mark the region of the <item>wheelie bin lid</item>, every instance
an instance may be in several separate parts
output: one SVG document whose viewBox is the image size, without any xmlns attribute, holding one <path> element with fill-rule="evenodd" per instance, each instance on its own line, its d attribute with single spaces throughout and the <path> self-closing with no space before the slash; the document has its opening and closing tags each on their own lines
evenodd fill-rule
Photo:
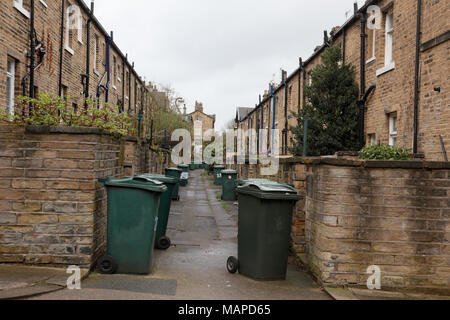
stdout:
<svg viewBox="0 0 450 320">
<path fill-rule="evenodd" d="M 182 172 L 182 170 L 178 168 L 172 167 L 164 169 L 167 171 L 171 171 Z"/>
<path fill-rule="evenodd" d="M 225 169 L 225 166 L 223 165 L 216 165 L 215 164 L 214 169 Z"/>
<path fill-rule="evenodd" d="M 105 183 L 108 182 L 112 181 L 117 182 L 130 181 L 133 177 L 114 178 L 109 177 L 110 178 L 102 178 L 98 179 L 98 181 L 101 186 L 105 186 Z"/>
<path fill-rule="evenodd" d="M 169 177 L 164 175 L 154 174 L 143 174 L 136 177 L 140 178 L 139 177 L 147 178 L 160 181 L 164 183 L 173 184 L 177 184 L 179 181 L 180 180 L 174 177 Z"/>
<path fill-rule="evenodd" d="M 300 201 L 303 197 L 298 194 L 294 187 L 287 184 L 274 182 L 267 180 L 247 180 L 245 184 L 237 187 L 237 193 L 241 194 L 250 195 L 262 199 L 277 200 Z"/>
<path fill-rule="evenodd" d="M 190 166 L 186 164 L 180 164 L 179 163 L 178 168 L 187 168 Z"/>
<path fill-rule="evenodd" d="M 224 174 L 228 175 L 229 174 L 237 174 L 237 171 L 235 170 L 222 170 L 221 173 Z"/>
<path fill-rule="evenodd" d="M 135 178 L 121 179 L 111 179 L 105 182 L 105 186 L 118 187 L 131 188 L 145 190 L 159 193 L 163 193 L 167 191 L 167 187 L 160 181 L 153 179 L 142 177 L 133 177 Z"/>
</svg>

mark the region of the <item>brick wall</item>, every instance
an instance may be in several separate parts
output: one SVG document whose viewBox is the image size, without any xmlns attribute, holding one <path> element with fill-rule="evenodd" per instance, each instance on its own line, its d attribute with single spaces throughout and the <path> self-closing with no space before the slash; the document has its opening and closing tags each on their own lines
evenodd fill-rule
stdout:
<svg viewBox="0 0 450 320">
<path fill-rule="evenodd" d="M 321 158 L 307 159 L 294 158 L 280 160 L 280 169 L 277 175 L 272 177 L 263 177 L 259 175 L 259 167 L 255 165 L 238 165 L 239 178 L 264 178 L 293 184 L 300 194 L 305 194 L 305 200 L 298 203 L 295 209 L 291 236 L 293 250 L 323 285 L 338 286 L 344 285 L 365 287 L 369 276 L 366 272 L 369 266 L 376 265 L 381 268 L 381 284 L 383 290 L 407 290 L 448 294 L 450 286 L 450 199 L 450 167 L 448 163 L 412 161 L 404 162 L 347 160 L 340 158 Z"/>
<path fill-rule="evenodd" d="M 381 288 L 396 290 L 403 289 L 442 292 L 448 292 L 450 287 L 450 232 L 449 202 L 450 190 L 450 166 L 442 164 L 417 162 L 399 164 L 397 168 L 389 168 L 391 164 L 372 162 L 361 163 L 357 161 L 347 166 L 332 166 L 324 164 L 309 166 L 307 176 L 307 194 L 306 205 L 308 262 L 313 272 L 323 283 L 331 285 L 354 285 L 365 286 L 368 278 L 367 268 L 374 264 L 381 268 Z"/>
<path fill-rule="evenodd" d="M 133 139 L 120 139 L 111 135 L 107 135 L 96 129 L 78 128 L 19 127 L 7 124 L 0 124 L 0 262 L 61 265 L 74 264 L 89 267 L 104 253 L 106 242 L 106 191 L 96 182 L 99 178 L 124 176 L 149 172 L 154 168 L 161 172 L 166 163 L 155 164 L 156 159 L 147 143 Z"/>
</svg>

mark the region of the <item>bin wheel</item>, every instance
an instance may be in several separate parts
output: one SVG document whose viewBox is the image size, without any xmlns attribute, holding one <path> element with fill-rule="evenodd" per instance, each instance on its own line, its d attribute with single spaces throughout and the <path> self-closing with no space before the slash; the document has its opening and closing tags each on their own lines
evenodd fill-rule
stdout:
<svg viewBox="0 0 450 320">
<path fill-rule="evenodd" d="M 227 261 L 227 269 L 231 274 L 235 274 L 238 270 L 239 266 L 238 260 L 237 258 L 232 256 L 233 257 L 229 257 Z"/>
<path fill-rule="evenodd" d="M 97 263 L 97 267 L 100 273 L 103 274 L 113 274 L 117 272 L 118 266 L 117 262 L 110 256 L 105 256 L 101 258 L 100 258 Z"/>
<path fill-rule="evenodd" d="M 166 250 L 171 247 L 171 242 L 169 238 L 165 236 L 161 237 L 160 237 L 157 242 L 157 248 L 162 250 Z"/>
</svg>

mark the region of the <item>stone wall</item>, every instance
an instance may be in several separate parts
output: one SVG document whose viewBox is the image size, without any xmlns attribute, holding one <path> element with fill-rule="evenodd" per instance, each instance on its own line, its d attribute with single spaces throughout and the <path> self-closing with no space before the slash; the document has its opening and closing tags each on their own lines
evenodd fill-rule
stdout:
<svg viewBox="0 0 450 320">
<path fill-rule="evenodd" d="M 381 284 L 383 290 L 408 290 L 449 294 L 450 287 L 450 164 L 442 162 L 402 161 L 363 161 L 334 158 L 296 159 L 281 159 L 279 174 L 270 179 L 294 184 L 299 193 L 305 195 L 305 201 L 298 204 L 295 210 L 292 233 L 293 247 L 297 255 L 322 284 L 332 286 L 366 286 L 368 278 L 367 267 L 375 265 L 381 268 Z M 242 165 L 237 167 L 241 178 L 250 178 L 258 177 L 258 166 Z"/>
<path fill-rule="evenodd" d="M 104 251 L 106 243 L 106 192 L 97 182 L 99 178 L 123 176 L 148 172 L 154 166 L 149 144 L 135 139 L 121 139 L 111 135 L 103 134 L 100 130 L 87 128 L 71 128 L 19 127 L 7 124 L 0 124 L 0 262 L 63 265 L 73 264 L 87 267 L 91 266 Z M 131 150 L 128 155 L 125 150 Z"/>
</svg>

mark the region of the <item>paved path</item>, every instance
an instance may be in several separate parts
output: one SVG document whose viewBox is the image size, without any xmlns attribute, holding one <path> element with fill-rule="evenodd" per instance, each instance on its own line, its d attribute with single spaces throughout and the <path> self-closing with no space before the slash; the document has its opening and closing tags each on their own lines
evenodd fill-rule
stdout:
<svg viewBox="0 0 450 320">
<path fill-rule="evenodd" d="M 93 273 L 82 284 L 82 290 L 65 290 L 40 296 L 32 299 L 184 299 L 204 300 L 217 299 L 232 300 L 241 299 L 305 300 L 314 299 L 329 299 L 328 295 L 321 290 L 306 274 L 290 264 L 286 281 L 264 282 L 254 281 L 238 274 L 232 275 L 226 271 L 226 260 L 231 255 L 237 255 L 237 207 L 231 202 L 222 202 L 218 200 L 221 190 L 212 185 L 210 178 L 201 175 L 204 171 L 198 170 L 191 173 L 189 185 L 181 190 L 181 201 L 173 203 L 170 217 L 168 235 L 174 244 L 168 251 L 155 251 L 155 272 L 148 276 L 113 275 L 107 276 Z"/>
</svg>

